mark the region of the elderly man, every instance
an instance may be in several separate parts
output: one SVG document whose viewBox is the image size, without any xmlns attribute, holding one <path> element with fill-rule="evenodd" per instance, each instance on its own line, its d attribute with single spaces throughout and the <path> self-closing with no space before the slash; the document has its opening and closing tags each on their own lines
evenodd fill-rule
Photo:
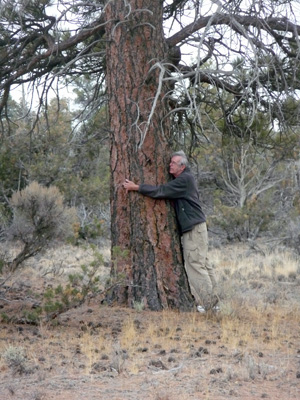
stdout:
<svg viewBox="0 0 300 400">
<path fill-rule="evenodd" d="M 199 195 L 195 180 L 188 167 L 188 162 L 185 153 L 181 150 L 172 155 L 171 161 L 169 167 L 170 174 L 175 178 L 165 184 L 157 186 L 142 184 L 138 185 L 133 182 L 126 179 L 123 185 L 127 191 L 137 191 L 143 195 L 156 199 L 170 199 L 174 201 L 176 215 L 181 233 L 185 267 L 191 291 L 195 299 L 197 306 L 197 310 L 202 313 L 211 310 L 218 311 L 218 297 L 216 293 L 216 281 L 214 272 L 208 261 L 207 255 L 208 251 L 208 240 L 206 220 L 199 201 Z"/>
</svg>

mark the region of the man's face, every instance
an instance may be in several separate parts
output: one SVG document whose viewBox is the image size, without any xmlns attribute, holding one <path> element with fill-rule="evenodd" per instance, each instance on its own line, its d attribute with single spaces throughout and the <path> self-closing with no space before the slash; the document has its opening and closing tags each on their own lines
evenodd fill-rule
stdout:
<svg viewBox="0 0 300 400">
<path fill-rule="evenodd" d="M 179 156 L 173 156 L 169 165 L 170 169 L 169 168 L 170 174 L 171 174 L 175 177 L 179 176 L 183 171 L 185 168 L 185 166 L 180 164 L 181 162 L 181 157 Z"/>
</svg>

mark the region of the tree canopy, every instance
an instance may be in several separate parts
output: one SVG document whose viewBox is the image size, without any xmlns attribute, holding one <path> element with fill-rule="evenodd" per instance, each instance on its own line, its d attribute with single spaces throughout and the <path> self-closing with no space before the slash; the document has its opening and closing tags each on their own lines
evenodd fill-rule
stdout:
<svg viewBox="0 0 300 400">
<path fill-rule="evenodd" d="M 160 69 L 162 79 L 171 81 L 172 85 L 168 95 L 172 104 L 172 114 L 197 123 L 203 128 L 203 118 L 209 109 L 199 110 L 198 104 L 206 101 L 208 89 L 215 87 L 215 100 L 220 105 L 221 115 L 233 133 L 238 134 L 234 117 L 240 106 L 248 108 L 249 125 L 258 109 L 269 116 L 270 122 L 285 126 L 290 123 L 290 104 L 292 98 L 298 124 L 299 110 L 297 91 L 300 87 L 299 56 L 299 43 L 300 26 L 297 20 L 299 1 L 268 0 L 263 2 L 234 0 L 229 2 L 213 1 L 174 0 L 164 2 L 165 45 L 168 49 L 168 59 L 157 60 L 156 68 Z M 9 96 L 19 84 L 28 84 L 31 91 L 35 88 L 43 105 L 51 89 L 55 91 L 80 76 L 86 75 L 94 78 L 92 102 L 96 105 L 105 75 L 105 49 L 107 40 L 105 29 L 107 22 L 105 18 L 108 3 L 115 0 L 86 2 L 51 0 L 2 0 L 0 7 L 0 112 L 9 116 L 7 108 Z M 130 1 L 125 1 L 126 12 L 124 19 L 114 21 L 115 27 L 130 20 L 133 15 Z M 134 12 L 144 13 L 151 12 L 137 6 Z M 230 101 L 224 101 L 223 92 L 230 94 Z"/>
</svg>

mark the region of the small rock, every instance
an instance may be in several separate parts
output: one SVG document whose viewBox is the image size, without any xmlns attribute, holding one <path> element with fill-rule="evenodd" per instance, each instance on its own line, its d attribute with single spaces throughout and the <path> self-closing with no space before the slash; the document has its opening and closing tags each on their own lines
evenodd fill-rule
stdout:
<svg viewBox="0 0 300 400">
<path fill-rule="evenodd" d="M 161 360 L 151 360 L 149 363 L 150 366 L 154 366 L 154 367 L 166 370 L 167 369 L 165 365 L 163 364 Z"/>
<path fill-rule="evenodd" d="M 168 362 L 172 363 L 170 362 L 174 362 L 177 360 L 173 357 L 171 355 L 168 359 Z"/>
<path fill-rule="evenodd" d="M 217 367 L 219 368 L 213 369 L 210 370 L 210 374 L 216 374 L 224 372 L 223 371 L 221 367 Z"/>
<path fill-rule="evenodd" d="M 205 339 L 205 344 L 208 345 L 212 344 L 216 344 L 216 341 L 214 341 L 207 339 L 206 341 Z"/>
<path fill-rule="evenodd" d="M 92 366 L 92 371 L 93 373 L 98 372 L 102 372 L 107 370 L 107 367 L 102 364 L 98 362 L 96 364 L 95 362 Z"/>
<path fill-rule="evenodd" d="M 199 352 L 205 354 L 209 354 L 209 353 L 208 349 L 201 346 L 200 346 L 198 350 Z"/>
<path fill-rule="evenodd" d="M 148 350 L 148 348 L 146 347 L 141 347 L 140 349 L 139 347 L 137 351 L 140 352 L 147 352 Z"/>
</svg>

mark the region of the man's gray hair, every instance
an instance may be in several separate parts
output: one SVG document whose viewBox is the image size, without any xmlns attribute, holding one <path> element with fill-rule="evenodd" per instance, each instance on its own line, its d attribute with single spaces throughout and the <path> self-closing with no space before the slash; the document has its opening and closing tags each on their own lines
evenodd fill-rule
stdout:
<svg viewBox="0 0 300 400">
<path fill-rule="evenodd" d="M 188 166 L 188 162 L 187 158 L 185 154 L 181 149 L 180 151 L 174 152 L 172 155 L 172 157 L 176 156 L 180 156 L 181 158 L 180 164 L 183 165 Z"/>
</svg>

